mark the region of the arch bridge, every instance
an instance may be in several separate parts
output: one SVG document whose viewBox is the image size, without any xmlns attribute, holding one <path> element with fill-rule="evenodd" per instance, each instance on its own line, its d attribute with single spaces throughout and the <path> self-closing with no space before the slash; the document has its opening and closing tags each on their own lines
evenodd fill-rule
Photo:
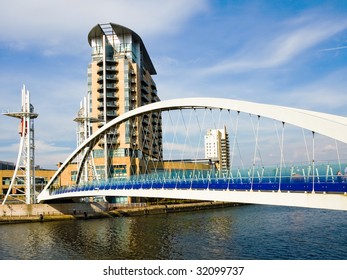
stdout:
<svg viewBox="0 0 347 280">
<path fill-rule="evenodd" d="M 347 179 L 343 173 L 347 162 L 342 159 L 347 158 L 347 117 L 294 108 L 229 99 L 211 98 L 187 98 L 162 101 L 139 107 L 117 117 L 103 126 L 82 143 L 63 163 L 38 197 L 38 201 L 44 201 L 69 198 L 121 196 L 188 199 L 293 206 L 342 210 L 347 210 Z M 141 157 L 146 164 L 133 170 L 115 170 L 120 166 L 110 165 L 112 176 L 103 178 L 95 169 L 88 167 L 93 157 L 93 148 L 105 139 L 105 135 L 116 137 L 120 126 L 125 123 L 132 123 L 135 118 L 140 124 L 144 121 L 163 136 L 159 140 L 160 152 L 158 157 L 147 157 L 143 149 L 151 149 L 152 145 L 159 145 L 152 140 L 149 147 L 142 145 L 140 150 L 132 149 L 131 142 L 131 134 L 141 133 L 144 143 L 148 134 L 146 126 L 125 132 L 129 135 L 129 149 L 121 150 L 135 162 Z M 75 184 L 64 183 L 62 178 L 72 164 L 78 165 Z M 214 155 L 212 143 L 218 146 Z M 209 137 L 217 137 L 215 141 L 209 142 Z M 159 117 L 161 122 L 153 120 Z"/>
</svg>

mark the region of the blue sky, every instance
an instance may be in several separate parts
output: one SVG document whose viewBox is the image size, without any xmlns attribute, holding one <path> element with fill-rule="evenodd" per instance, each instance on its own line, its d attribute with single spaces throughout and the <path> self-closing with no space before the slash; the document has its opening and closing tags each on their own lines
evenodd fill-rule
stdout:
<svg viewBox="0 0 347 280">
<path fill-rule="evenodd" d="M 87 66 L 91 58 L 87 37 L 91 28 L 99 23 L 114 22 L 128 27 L 136 32 L 142 38 L 151 57 L 158 74 L 154 77 L 162 100 L 174 98 L 203 96 L 229 98 L 296 107 L 347 116 L 347 2 L 343 0 L 284 0 L 280 1 L 242 0 L 146 0 L 98 0 L 50 0 L 11 0 L 0 6 L 0 110 L 19 110 L 21 86 L 25 83 L 31 94 L 31 101 L 40 117 L 35 121 L 36 163 L 44 167 L 54 167 L 57 162 L 62 161 L 76 146 L 76 125 L 73 120 L 79 108 L 79 103 L 87 91 Z M 0 160 L 16 161 L 19 139 L 17 131 L 18 121 L 0 115 Z"/>
</svg>

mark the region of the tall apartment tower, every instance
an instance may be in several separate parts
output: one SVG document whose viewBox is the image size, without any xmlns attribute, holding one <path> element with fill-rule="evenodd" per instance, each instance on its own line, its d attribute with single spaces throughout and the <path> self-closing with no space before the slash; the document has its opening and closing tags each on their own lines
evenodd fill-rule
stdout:
<svg viewBox="0 0 347 280">
<path fill-rule="evenodd" d="M 99 24 L 92 28 L 87 37 L 92 50 L 92 60 L 88 67 L 88 99 L 89 117 L 98 121 L 91 124 L 92 133 L 116 117 L 138 107 L 159 101 L 156 85 L 152 78 L 156 71 L 149 56 L 142 40 L 134 31 L 117 24 L 109 23 L 105 24 Z M 162 151 L 161 114 L 157 112 L 141 116 L 123 123 L 113 130 L 105 135 L 103 139 L 96 145 L 93 151 L 93 157 L 96 171 L 99 179 L 110 178 L 124 178 L 136 174 L 147 173 L 147 161 L 162 161 Z"/>
<path fill-rule="evenodd" d="M 230 156 L 229 137 L 225 125 L 223 129 L 209 129 L 205 137 L 205 158 L 211 160 L 217 164 L 219 170 L 229 170 L 230 166 Z"/>
</svg>

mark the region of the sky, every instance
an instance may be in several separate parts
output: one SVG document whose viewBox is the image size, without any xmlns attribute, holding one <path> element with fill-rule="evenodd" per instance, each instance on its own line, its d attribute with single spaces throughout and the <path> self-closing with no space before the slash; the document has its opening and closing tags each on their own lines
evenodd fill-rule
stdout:
<svg viewBox="0 0 347 280">
<path fill-rule="evenodd" d="M 39 116 L 35 121 L 36 164 L 44 168 L 55 168 L 57 162 L 62 162 L 76 147 L 76 124 L 73 120 L 87 91 L 87 67 L 91 59 L 91 50 L 87 40 L 88 33 L 97 24 L 111 22 L 125 26 L 136 32 L 142 39 L 157 71 L 157 75 L 153 77 L 157 85 L 159 97 L 163 100 L 186 97 L 218 97 L 287 106 L 347 116 L 347 2 L 343 0 L 199 0 L 100 0 L 96 1 L 86 0 L 13 0 L 9 1 L 1 0 L 0 16 L 0 112 L 19 110 L 22 84 L 26 85 L 30 93 L 31 102 Z M 15 162 L 19 149 L 18 120 L 0 115 L 0 160 Z"/>
</svg>

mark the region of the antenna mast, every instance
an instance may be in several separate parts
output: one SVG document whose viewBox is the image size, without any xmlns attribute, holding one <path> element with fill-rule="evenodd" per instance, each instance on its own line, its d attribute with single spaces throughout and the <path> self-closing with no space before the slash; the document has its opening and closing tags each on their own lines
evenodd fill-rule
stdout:
<svg viewBox="0 0 347 280">
<path fill-rule="evenodd" d="M 4 113 L 4 115 L 20 119 L 19 131 L 20 139 L 19 151 L 15 168 L 11 183 L 2 204 L 3 206 L 9 198 L 15 199 L 27 204 L 36 203 L 35 176 L 35 157 L 34 152 L 35 148 L 34 141 L 34 119 L 38 117 L 38 113 L 34 113 L 34 108 L 32 104 L 30 104 L 30 97 L 29 92 L 23 84 L 22 93 L 22 106 L 20 112 L 12 112 Z"/>
</svg>

